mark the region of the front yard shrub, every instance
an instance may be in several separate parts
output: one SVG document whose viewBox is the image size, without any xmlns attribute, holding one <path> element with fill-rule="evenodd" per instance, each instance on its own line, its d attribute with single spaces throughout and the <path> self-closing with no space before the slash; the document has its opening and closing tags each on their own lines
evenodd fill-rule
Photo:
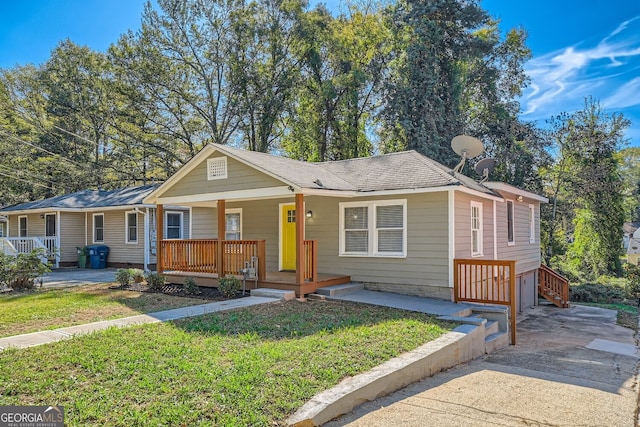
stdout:
<svg viewBox="0 0 640 427">
<path fill-rule="evenodd" d="M 224 298 L 235 298 L 238 292 L 241 288 L 241 281 L 236 277 L 232 275 L 226 275 L 222 278 L 218 279 L 218 289 Z"/>
<path fill-rule="evenodd" d="M 187 277 L 184 281 L 184 288 L 186 293 L 190 295 L 195 295 L 199 293 L 199 288 L 195 279 L 195 278 L 191 277 Z"/>
<path fill-rule="evenodd" d="M 627 294 L 624 288 L 614 286 L 610 286 L 601 284 L 586 283 L 584 284 L 570 286 L 570 301 L 575 302 L 602 303 L 611 303 L 623 300 L 627 298 Z"/>
<path fill-rule="evenodd" d="M 115 278 L 118 283 L 123 287 L 128 286 L 131 282 L 132 277 L 130 269 L 118 269 L 116 272 Z"/>
<path fill-rule="evenodd" d="M 27 254 L 21 253 L 16 256 L 10 256 L 0 252 L 0 284 L 18 290 L 33 289 L 35 285 L 35 279 L 47 272 L 51 271 L 48 265 L 41 262 L 45 252 L 39 248 Z"/>
<path fill-rule="evenodd" d="M 166 277 L 156 272 L 150 272 L 146 274 L 146 280 L 149 287 L 154 290 L 160 290 L 164 286 L 166 281 Z"/>
<path fill-rule="evenodd" d="M 129 269 L 129 272 L 132 279 L 135 283 L 140 283 L 145 280 L 144 271 L 140 269 L 134 268 L 133 269 Z"/>
</svg>

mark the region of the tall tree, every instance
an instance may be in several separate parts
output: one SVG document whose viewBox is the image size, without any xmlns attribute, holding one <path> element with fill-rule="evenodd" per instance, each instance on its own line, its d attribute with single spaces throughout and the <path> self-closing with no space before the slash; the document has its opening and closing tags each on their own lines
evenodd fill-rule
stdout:
<svg viewBox="0 0 640 427">
<path fill-rule="evenodd" d="M 563 218 L 567 235 L 573 235 L 573 241 L 568 245 L 567 259 L 573 268 L 588 272 L 592 276 L 608 273 L 617 273 L 620 269 L 620 243 L 622 236 L 622 224 L 624 220 L 623 199 L 623 188 L 618 160 L 616 154 L 624 143 L 624 132 L 630 122 L 620 114 L 608 114 L 604 112 L 600 103 L 591 98 L 586 98 L 583 109 L 571 114 L 564 114 L 556 117 L 553 132 L 558 154 L 556 164 L 548 178 L 553 191 L 550 195 L 551 202 L 556 208 L 548 220 L 552 225 L 549 229 L 549 246 L 554 249 L 555 228 L 559 221 L 558 214 L 563 212 L 571 218 Z M 558 208 L 562 203 L 572 208 L 563 210 Z"/>
</svg>

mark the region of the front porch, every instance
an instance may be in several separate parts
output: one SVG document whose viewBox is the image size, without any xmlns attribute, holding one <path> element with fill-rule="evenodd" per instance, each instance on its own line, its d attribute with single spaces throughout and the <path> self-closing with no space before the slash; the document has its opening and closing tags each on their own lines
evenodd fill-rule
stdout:
<svg viewBox="0 0 640 427">
<path fill-rule="evenodd" d="M 160 240 L 158 271 L 165 275 L 169 282 L 182 284 L 187 277 L 194 277 L 200 286 L 217 287 L 218 278 L 227 274 L 236 276 L 242 279 L 246 276 L 246 289 L 265 287 L 284 290 L 293 290 L 298 297 L 314 292 L 321 287 L 350 283 L 350 276 L 322 273 L 318 273 L 318 244 L 316 240 L 303 240 L 303 249 L 299 271 L 266 271 L 266 242 L 262 240 L 236 240 L 200 239 L 187 239 L 185 240 Z"/>
<path fill-rule="evenodd" d="M 42 262 L 46 264 L 51 263 L 54 268 L 58 268 L 59 264 L 59 243 L 56 236 L 42 236 L 38 237 L 0 237 L 0 250 L 7 255 L 27 254 L 39 249 L 42 253 Z"/>
</svg>

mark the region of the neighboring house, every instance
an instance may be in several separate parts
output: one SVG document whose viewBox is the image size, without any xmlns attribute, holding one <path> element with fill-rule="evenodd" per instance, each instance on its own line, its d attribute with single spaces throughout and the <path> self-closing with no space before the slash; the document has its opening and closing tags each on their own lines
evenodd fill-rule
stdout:
<svg viewBox="0 0 640 427">
<path fill-rule="evenodd" d="M 625 222 L 623 225 L 623 247 L 626 252 L 629 247 L 629 243 L 634 234 L 640 227 L 640 222 Z"/>
<path fill-rule="evenodd" d="M 77 248 L 89 245 L 105 245 L 109 247 L 107 266 L 126 267 L 155 268 L 156 258 L 155 206 L 143 204 L 143 199 L 151 193 L 158 185 L 148 185 L 109 191 L 87 190 L 7 207 L 0 210 L 0 215 L 6 216 L 8 225 L 5 235 L 1 238 L 5 252 L 28 252 L 36 248 L 46 249 L 50 260 L 56 267 L 77 265 Z M 177 208 L 165 212 L 167 229 L 164 234 L 178 238 L 189 237 L 189 209 Z"/>
<path fill-rule="evenodd" d="M 454 259 L 491 260 L 515 260 L 519 308 L 537 304 L 537 273 L 540 266 L 540 204 L 547 202 L 545 198 L 503 183 L 479 183 L 413 151 L 324 163 L 311 163 L 209 143 L 203 150 L 145 199 L 144 203 L 157 206 L 160 213 L 166 205 L 190 206 L 192 216 L 191 241 L 166 241 L 160 233 L 159 269 L 176 281 L 188 275 L 199 276 L 199 283 L 226 273 L 238 274 L 252 254 L 259 258 L 259 279 L 266 286 L 295 290 L 298 295 L 308 294 L 325 285 L 353 281 L 363 282 L 367 288 L 414 295 L 452 299 Z"/>
<path fill-rule="evenodd" d="M 629 235 L 626 250 L 627 260 L 630 264 L 639 265 L 640 257 L 640 228 L 636 228 L 633 233 Z M 627 227 L 625 227 L 625 236 L 626 234 Z M 628 222 L 624 224 L 627 226 Z M 637 224 L 635 223 L 630 223 L 631 224 Z"/>
</svg>

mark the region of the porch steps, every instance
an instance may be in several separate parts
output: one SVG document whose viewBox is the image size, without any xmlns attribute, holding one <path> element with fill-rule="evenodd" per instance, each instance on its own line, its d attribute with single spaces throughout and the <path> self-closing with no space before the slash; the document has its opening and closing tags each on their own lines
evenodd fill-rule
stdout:
<svg viewBox="0 0 640 427">
<path fill-rule="evenodd" d="M 331 297 L 340 296 L 346 295 L 353 292 L 364 289 L 364 285 L 361 283 L 350 282 L 350 283 L 319 288 L 316 291 L 317 294 Z"/>
<path fill-rule="evenodd" d="M 285 301 L 294 300 L 296 297 L 295 291 L 282 290 L 278 289 L 266 288 L 260 288 L 256 289 L 252 289 L 249 294 L 252 296 L 275 298 Z"/>
</svg>

